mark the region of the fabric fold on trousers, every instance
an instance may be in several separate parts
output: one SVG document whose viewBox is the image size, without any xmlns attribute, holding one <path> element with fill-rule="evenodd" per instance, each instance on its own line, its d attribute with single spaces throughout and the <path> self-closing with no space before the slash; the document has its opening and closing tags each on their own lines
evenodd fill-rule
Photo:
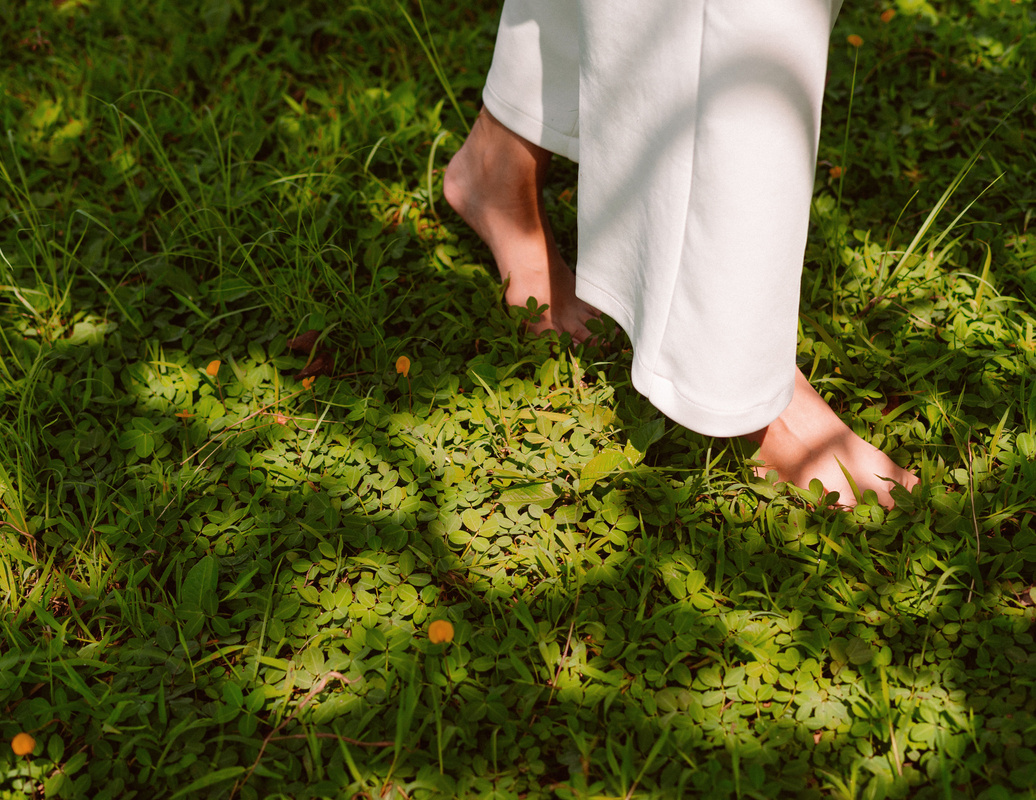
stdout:
<svg viewBox="0 0 1036 800">
<path fill-rule="evenodd" d="M 663 0 L 645 5 L 615 0 L 506 0 L 500 35 L 484 98 L 487 107 L 504 125 L 545 148 L 579 161 L 577 294 L 615 319 L 629 335 L 634 347 L 633 383 L 658 409 L 677 422 L 706 435 L 729 436 L 750 433 L 771 423 L 789 403 L 793 394 L 799 287 L 813 185 L 829 33 L 836 6 L 829 0 Z"/>
</svg>

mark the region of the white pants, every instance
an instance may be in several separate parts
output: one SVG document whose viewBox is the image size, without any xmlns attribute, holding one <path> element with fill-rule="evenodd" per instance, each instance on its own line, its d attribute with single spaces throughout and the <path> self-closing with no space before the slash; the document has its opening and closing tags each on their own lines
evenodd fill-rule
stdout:
<svg viewBox="0 0 1036 800">
<path fill-rule="evenodd" d="M 634 346 L 633 383 L 657 408 L 679 423 L 706 435 L 731 436 L 753 432 L 772 422 L 790 402 L 793 393 L 799 288 L 813 185 L 829 36 L 839 0 L 506 0 L 484 98 L 486 107 L 506 128 L 549 150 L 579 162 L 577 296 L 611 316 L 626 330 Z"/>
</svg>

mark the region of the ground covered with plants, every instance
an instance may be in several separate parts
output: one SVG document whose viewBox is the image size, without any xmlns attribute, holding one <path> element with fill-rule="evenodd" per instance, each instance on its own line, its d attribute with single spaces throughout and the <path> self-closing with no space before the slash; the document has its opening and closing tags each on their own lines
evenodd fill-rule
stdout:
<svg viewBox="0 0 1036 800">
<path fill-rule="evenodd" d="M 847 5 L 835 31 L 801 319 L 799 362 L 846 420 L 924 479 L 891 513 L 865 501 L 852 512 L 829 508 L 831 497 L 754 478 L 747 446 L 693 435 L 659 416 L 629 385 L 629 343 L 604 324 L 600 347 L 527 337 L 504 307 L 488 252 L 441 201 L 441 171 L 473 120 L 492 47 L 498 4 L 227 0 L 25 0 L 0 4 L 0 610 L 0 798 L 262 797 L 429 798 L 1016 798 L 1036 795 L 1036 645 L 1033 640 L 1036 550 L 1036 124 L 1036 12 L 1028 0 L 865 0 Z M 575 261 L 575 169 L 559 163 L 548 196 L 564 249 Z"/>
</svg>

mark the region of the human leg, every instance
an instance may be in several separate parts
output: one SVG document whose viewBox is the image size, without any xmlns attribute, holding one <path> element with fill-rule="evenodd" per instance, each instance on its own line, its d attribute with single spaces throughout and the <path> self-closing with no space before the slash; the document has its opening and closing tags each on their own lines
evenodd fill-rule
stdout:
<svg viewBox="0 0 1036 800">
<path fill-rule="evenodd" d="M 579 295 L 617 320 L 630 335 L 634 348 L 633 382 L 662 412 L 695 431 L 714 436 L 742 435 L 765 427 L 790 403 L 793 397 L 799 287 L 812 193 L 831 17 L 829 0 L 659 0 L 647 6 L 620 0 L 583 0 L 580 103 Z"/>
<path fill-rule="evenodd" d="M 535 334 L 550 330 L 570 333 L 577 342 L 589 337 L 584 323 L 598 312 L 575 296 L 575 277 L 559 252 L 545 211 L 543 191 L 548 165 L 554 152 L 575 159 L 578 152 L 578 66 L 575 5 L 557 0 L 509 0 L 505 3 L 493 62 L 484 94 L 485 107 L 464 144 L 447 168 L 443 191 L 448 202 L 489 246 L 506 287 L 505 296 L 510 305 L 525 306 L 531 297 L 548 310 L 529 326 Z"/>
<path fill-rule="evenodd" d="M 585 323 L 598 312 L 575 296 L 575 277 L 558 250 L 545 210 L 543 188 L 551 153 L 516 134 L 483 109 L 463 146 L 449 164 L 444 180 L 444 193 L 448 202 L 490 248 L 505 286 L 505 298 L 510 305 L 525 306 L 530 298 L 548 309 L 529 327 L 535 334 L 549 331 L 568 332 L 577 343 L 589 337 Z"/>
<path fill-rule="evenodd" d="M 634 384 L 671 418 L 699 432 L 719 436 L 745 435 L 761 444 L 761 458 L 783 479 L 805 486 L 815 477 L 850 506 L 854 500 L 839 463 L 849 470 L 862 492 L 873 488 L 884 505 L 892 505 L 887 477 L 910 487 L 918 480 L 852 432 L 832 411 L 795 367 L 799 283 L 813 185 L 830 24 L 835 7 L 827 0 L 743 0 L 738 3 L 674 0 L 645 7 L 620 0 L 584 0 L 580 103 L 580 259 L 576 293 L 618 320 L 634 341 Z"/>
</svg>

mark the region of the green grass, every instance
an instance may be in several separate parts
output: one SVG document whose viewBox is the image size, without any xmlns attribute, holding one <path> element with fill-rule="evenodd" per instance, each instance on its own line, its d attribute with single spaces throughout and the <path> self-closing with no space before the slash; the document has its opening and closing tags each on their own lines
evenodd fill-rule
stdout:
<svg viewBox="0 0 1036 800">
<path fill-rule="evenodd" d="M 1034 16 L 1031 3 L 990 0 L 848 4 L 835 32 L 803 298 L 799 361 L 832 404 L 867 438 L 922 474 L 922 489 L 890 512 L 864 502 L 854 512 L 830 511 L 821 495 L 752 478 L 741 445 L 691 434 L 661 417 L 631 388 L 626 340 L 596 349 L 525 337 L 502 303 L 487 251 L 441 201 L 441 171 L 476 113 L 498 11 L 454 4 L 290 2 L 31 0 L 1 4 L 0 182 L 0 739 L 29 731 L 37 741 L 30 759 L 0 750 L 0 797 L 761 798 L 1016 798 L 1036 795 L 1036 589 L 1036 312 Z M 575 171 L 559 163 L 547 197 L 564 247 L 573 250 Z M 453 622 L 454 641 L 433 646 L 425 631 L 436 618 Z M 318 355 L 293 340 L 318 330 Z"/>
</svg>

